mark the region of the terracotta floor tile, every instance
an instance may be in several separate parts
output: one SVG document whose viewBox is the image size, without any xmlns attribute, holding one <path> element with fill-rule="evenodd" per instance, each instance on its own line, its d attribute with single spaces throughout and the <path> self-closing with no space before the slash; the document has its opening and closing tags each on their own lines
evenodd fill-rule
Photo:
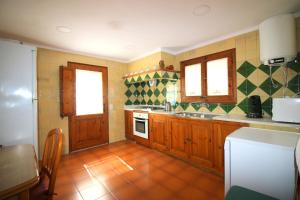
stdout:
<svg viewBox="0 0 300 200">
<path fill-rule="evenodd" d="M 131 141 L 123 141 L 71 154 L 67 156 L 63 156 L 57 177 L 55 191 L 58 194 L 52 199 L 61 199 L 88 200 L 92 199 L 109 200 L 190 200 L 196 199 L 199 200 L 203 199 L 210 200 L 223 199 L 224 193 L 224 179 L 203 171 L 187 163 L 157 151 L 136 144 Z"/>
</svg>

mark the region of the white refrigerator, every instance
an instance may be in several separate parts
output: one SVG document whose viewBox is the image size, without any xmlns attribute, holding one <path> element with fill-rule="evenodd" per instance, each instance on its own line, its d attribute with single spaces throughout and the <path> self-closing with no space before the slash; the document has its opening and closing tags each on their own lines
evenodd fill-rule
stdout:
<svg viewBox="0 0 300 200">
<path fill-rule="evenodd" d="M 37 109 L 36 76 L 36 48 L 31 46 L 25 45 L 15 42 L 0 40 L 0 145 L 30 144 L 34 145 L 36 153 L 38 153 L 37 128 Z"/>
<path fill-rule="evenodd" d="M 299 138 L 299 134 L 290 132 L 261 129 L 244 127 L 235 131 L 226 138 L 224 147 L 225 159 L 225 195 L 231 187 L 236 185 L 268 195 L 283 200 L 290 200 L 294 199 L 295 183 L 297 172 L 297 167 L 295 164 L 295 149 Z"/>
</svg>

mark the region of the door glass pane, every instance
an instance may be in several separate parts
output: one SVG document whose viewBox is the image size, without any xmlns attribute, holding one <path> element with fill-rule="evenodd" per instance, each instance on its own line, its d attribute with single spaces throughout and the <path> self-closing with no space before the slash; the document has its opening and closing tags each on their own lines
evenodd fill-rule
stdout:
<svg viewBox="0 0 300 200">
<path fill-rule="evenodd" d="M 103 97 L 102 76 L 102 72 L 83 70 L 76 69 L 76 115 L 100 114 L 104 113 L 103 112 Z"/>
<path fill-rule="evenodd" d="M 190 65 L 185 67 L 185 88 L 186 96 L 201 96 L 201 64 L 193 64 L 195 65 Z"/>
<path fill-rule="evenodd" d="M 228 95 L 228 58 L 217 59 L 219 60 L 208 61 L 207 64 L 207 90 L 208 96 L 213 96 Z"/>
</svg>

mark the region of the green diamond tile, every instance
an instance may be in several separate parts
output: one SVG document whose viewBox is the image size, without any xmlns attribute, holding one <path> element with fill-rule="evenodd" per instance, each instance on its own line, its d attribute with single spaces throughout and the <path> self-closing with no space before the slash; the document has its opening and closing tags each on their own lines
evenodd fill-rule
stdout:
<svg viewBox="0 0 300 200">
<path fill-rule="evenodd" d="M 165 72 L 162 77 L 163 78 L 164 78 L 168 79 L 169 77 L 169 76 L 168 72 Z"/>
<path fill-rule="evenodd" d="M 136 97 L 140 95 L 140 92 L 137 90 L 136 89 L 133 93 L 134 96 Z"/>
<path fill-rule="evenodd" d="M 267 65 L 261 64 L 258 68 L 262 71 L 268 75 L 270 74 L 270 67 Z M 278 66 L 272 66 L 272 71 L 271 69 L 272 73 L 272 74 L 277 71 L 280 67 Z"/>
<path fill-rule="evenodd" d="M 135 81 L 136 80 L 132 77 L 130 81 L 130 83 L 134 83 Z"/>
<path fill-rule="evenodd" d="M 146 105 L 146 101 L 143 99 L 141 102 L 142 105 Z"/>
<path fill-rule="evenodd" d="M 143 79 L 146 80 L 150 80 L 152 78 L 148 75 L 150 74 L 146 74 L 145 78 Z"/>
<path fill-rule="evenodd" d="M 150 98 L 151 97 L 153 93 L 151 89 L 150 88 L 147 92 L 147 94 Z"/>
<path fill-rule="evenodd" d="M 129 98 L 132 94 L 132 92 L 128 89 L 125 93 L 125 95 Z"/>
<path fill-rule="evenodd" d="M 141 82 L 141 87 L 144 88 L 146 84 L 145 80 L 144 82 Z"/>
<path fill-rule="evenodd" d="M 127 86 L 131 84 L 130 83 L 128 79 L 126 78 L 124 82 L 127 87 L 129 87 Z"/>
<path fill-rule="evenodd" d="M 146 94 L 145 90 L 142 90 L 141 92 L 141 96 L 144 97 Z"/>
<path fill-rule="evenodd" d="M 153 78 L 158 79 L 156 78 L 161 78 L 161 77 L 156 71 L 155 74 L 154 73 Z"/>
<path fill-rule="evenodd" d="M 159 100 L 157 98 L 154 103 L 154 105 L 160 105 L 161 104 Z"/>
<path fill-rule="evenodd" d="M 180 106 L 184 109 L 182 110 L 186 110 L 188 108 L 189 104 L 190 103 L 182 102 L 181 101 Z"/>
<path fill-rule="evenodd" d="M 270 95 L 272 95 L 282 87 L 282 84 L 281 84 L 277 81 L 273 79 L 274 83 L 278 86 L 275 88 L 274 88 L 271 82 L 271 81 L 270 77 L 266 79 L 259 87 L 260 88 L 266 93 Z"/>
<path fill-rule="evenodd" d="M 161 92 L 164 97 L 166 97 L 167 92 L 167 88 L 166 90 L 165 86 Z"/>
<path fill-rule="evenodd" d="M 138 76 L 137 81 L 139 82 L 143 81 L 142 80 L 141 76 Z"/>
<path fill-rule="evenodd" d="M 147 105 L 153 105 L 153 103 L 151 99 L 149 99 L 147 103 Z"/>
<path fill-rule="evenodd" d="M 135 100 L 134 103 L 134 105 L 140 105 L 140 102 L 137 100 Z"/>
<path fill-rule="evenodd" d="M 262 107 L 263 111 L 264 111 L 268 114 L 272 116 L 272 99 L 270 96 L 269 98 L 265 100 L 262 104 Z"/>
<path fill-rule="evenodd" d="M 191 103 L 191 106 L 195 109 L 193 110 L 198 111 L 199 110 L 201 106 L 200 103 Z"/>
<path fill-rule="evenodd" d="M 218 105 L 216 104 L 209 104 L 208 110 L 212 112 L 212 111 L 216 109 Z"/>
<path fill-rule="evenodd" d="M 176 74 L 178 73 L 174 73 L 172 78 L 175 79 L 179 79 L 179 75 Z"/>
<path fill-rule="evenodd" d="M 132 102 L 128 99 L 125 103 L 125 105 L 132 105 Z"/>
<path fill-rule="evenodd" d="M 178 101 L 177 103 L 176 101 L 172 106 L 172 107 L 174 110 L 177 109 L 177 108 L 179 105 Z"/>
<path fill-rule="evenodd" d="M 161 82 L 164 86 L 165 85 L 168 83 L 168 79 L 162 79 Z"/>
<path fill-rule="evenodd" d="M 136 83 L 138 82 L 134 83 L 134 85 L 137 89 L 140 85 L 140 83 Z"/>
<path fill-rule="evenodd" d="M 154 94 L 157 98 L 159 96 L 161 92 L 160 92 L 158 88 L 157 87 L 154 91 Z"/>
<path fill-rule="evenodd" d="M 298 73 L 300 73 L 300 52 L 298 52 L 298 53 L 295 60 L 288 63 L 287 62 L 287 67 L 288 67 L 293 70 L 297 72 Z M 297 60 L 297 62 L 294 61 Z"/>
<path fill-rule="evenodd" d="M 238 106 L 244 113 L 248 113 L 248 98 L 246 98 L 238 104 Z"/>
<path fill-rule="evenodd" d="M 252 83 L 252 82 L 247 79 L 244 82 L 238 86 L 238 90 L 240 91 L 247 96 L 257 88 L 257 86 Z"/>
<path fill-rule="evenodd" d="M 235 106 L 235 104 L 220 104 L 220 107 L 227 113 L 229 113 Z"/>
<path fill-rule="evenodd" d="M 247 77 L 255 71 L 256 67 L 247 61 L 245 61 L 240 67 L 237 71 L 242 75 L 247 78 Z"/>
<path fill-rule="evenodd" d="M 299 93 L 300 91 L 300 74 L 298 74 L 290 80 L 288 84 L 288 88 L 295 93 Z"/>
</svg>

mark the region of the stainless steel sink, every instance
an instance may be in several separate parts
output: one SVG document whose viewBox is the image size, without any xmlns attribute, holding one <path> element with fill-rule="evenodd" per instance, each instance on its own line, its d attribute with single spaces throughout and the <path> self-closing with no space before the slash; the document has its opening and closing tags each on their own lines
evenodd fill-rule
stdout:
<svg viewBox="0 0 300 200">
<path fill-rule="evenodd" d="M 200 113 L 184 112 L 179 112 L 174 114 L 176 116 L 182 117 L 197 118 L 207 119 L 211 119 L 216 116 L 219 116 L 215 114 L 204 113 Z"/>
</svg>

